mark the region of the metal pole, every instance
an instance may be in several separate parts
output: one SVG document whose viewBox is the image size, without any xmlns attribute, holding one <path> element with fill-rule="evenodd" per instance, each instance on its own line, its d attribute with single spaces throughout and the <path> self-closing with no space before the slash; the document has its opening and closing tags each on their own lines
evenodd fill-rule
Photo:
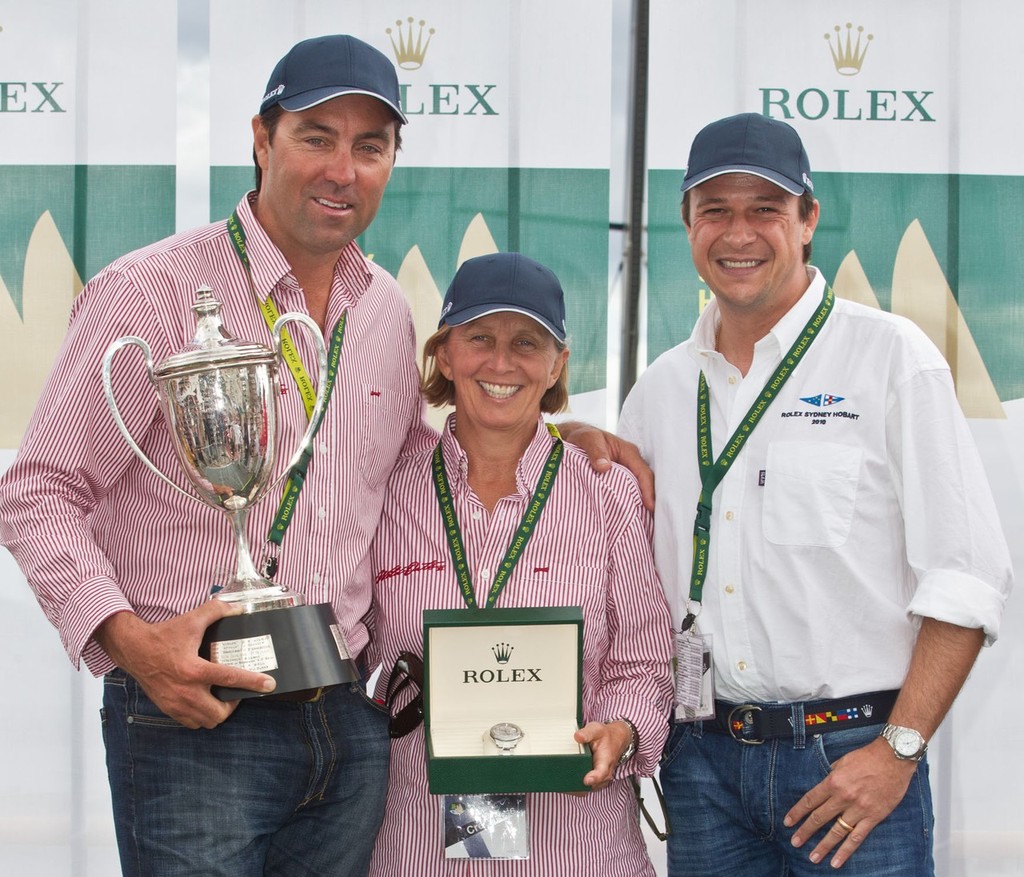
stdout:
<svg viewBox="0 0 1024 877">
<path fill-rule="evenodd" d="M 644 247 L 644 209 L 646 178 L 646 138 L 648 87 L 649 34 L 649 0 L 632 0 L 632 38 L 630 68 L 631 85 L 628 142 L 628 166 L 626 182 L 626 204 L 627 210 L 623 280 L 622 331 L 619 389 L 619 407 L 636 380 L 638 350 L 640 301 Z"/>
</svg>

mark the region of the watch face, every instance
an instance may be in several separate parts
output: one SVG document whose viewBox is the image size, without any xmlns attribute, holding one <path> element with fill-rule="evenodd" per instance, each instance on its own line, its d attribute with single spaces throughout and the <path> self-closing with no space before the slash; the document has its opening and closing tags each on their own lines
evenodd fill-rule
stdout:
<svg viewBox="0 0 1024 877">
<path fill-rule="evenodd" d="M 490 730 L 489 734 L 495 745 L 504 752 L 509 753 L 515 748 L 523 737 L 524 733 L 520 727 L 512 723 L 506 722 L 502 722 L 494 725 Z"/>
<path fill-rule="evenodd" d="M 909 729 L 902 729 L 893 736 L 893 747 L 897 753 L 905 757 L 909 757 L 917 754 L 921 747 L 922 739 L 918 733 Z"/>
</svg>

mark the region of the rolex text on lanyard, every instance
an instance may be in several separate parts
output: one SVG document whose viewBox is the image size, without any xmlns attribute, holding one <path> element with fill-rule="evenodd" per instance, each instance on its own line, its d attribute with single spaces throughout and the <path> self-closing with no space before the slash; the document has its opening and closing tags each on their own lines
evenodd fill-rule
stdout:
<svg viewBox="0 0 1024 877">
<path fill-rule="evenodd" d="M 818 310 L 811 318 L 759 395 L 717 459 L 712 463 L 712 443 L 710 413 L 710 393 L 702 370 L 699 377 L 697 404 L 697 450 L 701 481 L 701 491 L 697 507 L 693 536 L 693 556 L 688 611 L 682 625 L 684 632 L 692 626 L 696 618 L 694 606 L 699 606 L 707 570 L 713 493 L 762 416 L 790 376 L 804 354 L 809 348 L 824 324 L 834 305 L 834 293 L 827 286 Z"/>
</svg>

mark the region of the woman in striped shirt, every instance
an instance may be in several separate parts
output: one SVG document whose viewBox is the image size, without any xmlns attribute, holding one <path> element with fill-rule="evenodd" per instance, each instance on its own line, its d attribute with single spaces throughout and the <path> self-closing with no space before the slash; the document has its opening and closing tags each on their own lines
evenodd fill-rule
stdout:
<svg viewBox="0 0 1024 877">
<path fill-rule="evenodd" d="M 439 329 L 426 343 L 424 394 L 433 405 L 454 404 L 437 450 L 402 458 L 391 479 L 373 551 L 372 653 L 384 667 L 376 692 L 383 699 L 391 666 L 400 651 L 422 654 L 422 610 L 479 607 L 581 606 L 584 614 L 583 681 L 584 726 L 575 733 L 576 742 L 590 744 L 593 764 L 582 780 L 591 790 L 580 794 L 542 793 L 525 795 L 530 850 L 526 860 L 446 859 L 442 818 L 443 797 L 429 794 L 423 726 L 394 741 L 385 818 L 374 851 L 370 874 L 395 877 L 486 874 L 490 877 L 563 877 L 568 874 L 654 875 L 638 822 L 638 806 L 630 778 L 654 772 L 666 737 L 671 699 L 671 624 L 650 553 L 651 523 L 632 475 L 619 466 L 597 475 L 583 452 L 562 442 L 543 422 L 542 414 L 563 410 L 568 400 L 563 294 L 552 271 L 514 252 L 480 257 L 464 262 L 447 292 Z M 554 454 L 562 459 L 541 511 L 509 577 L 494 577 L 541 490 L 539 480 Z M 468 564 L 460 579 L 455 568 L 434 482 L 439 472 L 448 486 L 448 517 L 455 516 Z"/>
</svg>

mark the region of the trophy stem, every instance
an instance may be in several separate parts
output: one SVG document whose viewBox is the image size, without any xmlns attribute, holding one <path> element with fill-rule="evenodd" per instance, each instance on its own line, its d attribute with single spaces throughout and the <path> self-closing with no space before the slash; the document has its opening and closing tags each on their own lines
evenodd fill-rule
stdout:
<svg viewBox="0 0 1024 877">
<path fill-rule="evenodd" d="M 230 502 L 223 508 L 231 521 L 236 547 L 236 571 L 234 577 L 215 595 L 218 599 L 245 604 L 245 613 L 303 605 L 303 598 L 282 585 L 276 584 L 260 575 L 253 564 L 245 528 L 249 510 L 248 502 L 233 508 L 226 507 Z"/>
</svg>

